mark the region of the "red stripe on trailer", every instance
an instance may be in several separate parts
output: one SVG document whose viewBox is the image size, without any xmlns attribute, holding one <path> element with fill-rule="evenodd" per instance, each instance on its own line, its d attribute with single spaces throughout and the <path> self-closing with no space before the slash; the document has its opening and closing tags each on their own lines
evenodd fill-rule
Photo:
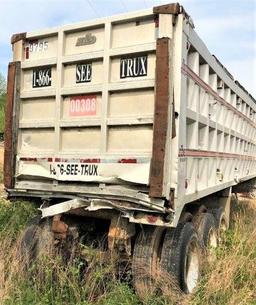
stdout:
<svg viewBox="0 0 256 305">
<path fill-rule="evenodd" d="M 65 158 L 56 158 L 52 161 L 57 162 L 61 162 L 65 163 L 70 162 L 70 160 Z"/>
<path fill-rule="evenodd" d="M 27 157 L 21 157 L 20 160 L 23 161 L 28 161 L 26 162 L 33 161 L 37 161 L 38 159 L 37 158 Z"/>
<path fill-rule="evenodd" d="M 126 158 L 114 160 L 101 159 L 97 158 L 92 158 L 90 159 L 79 159 L 79 163 L 116 163 L 131 164 L 135 164 L 140 163 L 137 159 L 133 158 Z M 26 157 L 22 157 L 21 156 L 20 161 L 32 161 L 36 162 L 40 160 L 45 160 L 49 162 L 61 162 L 65 163 L 70 162 L 77 162 L 76 160 L 68 159 L 63 159 L 58 157 L 56 158 L 48 157 L 42 158 Z"/>
<path fill-rule="evenodd" d="M 80 159 L 80 163 L 101 163 L 101 159 Z"/>
<path fill-rule="evenodd" d="M 29 47 L 26 47 L 25 50 L 25 55 L 26 59 L 29 59 Z"/>
<path fill-rule="evenodd" d="M 241 159 L 256 160 L 256 157 L 248 155 L 244 155 L 231 153 L 222 152 L 210 151 L 196 150 L 190 149 L 182 150 L 182 148 L 179 152 L 179 157 L 184 157 L 207 158 L 205 157 L 214 158 L 231 158 L 236 159 L 234 158 Z"/>
<path fill-rule="evenodd" d="M 117 163 L 137 163 L 137 159 L 121 159 L 117 161 L 119 162 Z"/>
</svg>

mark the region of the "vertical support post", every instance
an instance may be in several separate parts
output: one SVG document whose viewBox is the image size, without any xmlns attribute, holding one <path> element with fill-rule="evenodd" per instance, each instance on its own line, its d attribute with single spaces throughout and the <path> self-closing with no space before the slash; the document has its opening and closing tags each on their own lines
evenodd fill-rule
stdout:
<svg viewBox="0 0 256 305">
<path fill-rule="evenodd" d="M 55 153 L 55 156 L 58 156 L 61 149 L 61 131 L 60 124 L 61 116 L 62 98 L 61 91 L 63 80 L 63 76 L 64 70 L 62 60 L 63 55 L 64 51 L 63 49 L 64 47 L 64 33 L 61 29 L 58 33 L 58 52 L 56 69 L 57 81 L 56 87 L 55 106 L 55 127 L 54 125 L 55 131 L 55 145 L 54 149 Z"/>
<path fill-rule="evenodd" d="M 169 55 L 170 47 L 170 38 L 161 38 L 157 40 L 156 57 L 156 76 L 155 99 L 154 125 L 153 136 L 153 144 L 149 183 L 150 187 L 149 193 L 150 197 L 163 197 L 164 172 L 166 145 L 168 130 L 169 111 L 170 89 L 169 71 L 170 65 Z"/>
<path fill-rule="evenodd" d="M 17 116 L 18 114 L 17 107 L 19 107 L 20 87 L 20 80 L 21 66 L 20 62 L 10 62 L 8 68 L 7 96 L 5 112 L 5 132 L 4 155 L 4 186 L 9 189 L 14 187 L 15 163 L 16 156 L 17 136 Z"/>
<path fill-rule="evenodd" d="M 104 75 L 102 94 L 102 107 L 101 112 L 102 110 L 101 119 L 101 149 L 100 147 L 101 154 L 105 154 L 107 150 L 107 125 L 108 109 L 109 93 L 108 89 L 110 73 L 110 63 L 111 65 L 110 58 L 109 50 L 111 47 L 111 35 L 112 25 L 110 22 L 106 22 L 108 23 L 105 23 L 104 53 L 103 63 Z"/>
<path fill-rule="evenodd" d="M 231 200 L 231 195 L 232 189 L 231 187 L 224 190 L 219 198 L 219 206 L 222 207 L 223 207 L 225 214 L 226 219 L 228 227 L 229 227 L 230 222 L 230 218 Z"/>
</svg>

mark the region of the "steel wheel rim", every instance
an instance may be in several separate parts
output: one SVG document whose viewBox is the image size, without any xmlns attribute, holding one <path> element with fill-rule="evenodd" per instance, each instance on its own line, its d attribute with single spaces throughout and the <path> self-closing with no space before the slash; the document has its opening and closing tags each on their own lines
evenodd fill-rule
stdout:
<svg viewBox="0 0 256 305">
<path fill-rule="evenodd" d="M 223 218 L 222 218 L 220 223 L 219 232 L 219 240 L 220 244 L 223 244 L 224 240 L 224 235 L 228 228 L 227 225 L 226 220 Z"/>
<path fill-rule="evenodd" d="M 227 231 L 227 225 L 225 220 L 224 217 L 221 221 L 220 228 L 220 232 L 223 233 Z"/>
<path fill-rule="evenodd" d="M 199 268 L 199 260 L 200 262 L 199 254 L 196 243 L 192 242 L 189 246 L 186 258 L 186 283 L 188 292 L 190 293 L 194 290 L 197 285 L 199 278 L 199 273 L 200 275 Z"/>
<path fill-rule="evenodd" d="M 215 251 L 218 246 L 218 236 L 216 231 L 212 229 L 211 229 L 209 233 L 208 242 L 208 260 L 210 263 L 215 261 L 216 259 L 216 253 Z"/>
<path fill-rule="evenodd" d="M 209 238 L 208 247 L 211 249 L 216 249 L 218 245 L 218 238 L 216 233 L 212 228 L 209 233 Z"/>
</svg>

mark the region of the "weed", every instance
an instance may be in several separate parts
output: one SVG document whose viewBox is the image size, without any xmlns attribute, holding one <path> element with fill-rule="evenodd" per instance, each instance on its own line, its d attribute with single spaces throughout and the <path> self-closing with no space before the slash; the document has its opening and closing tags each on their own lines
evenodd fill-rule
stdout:
<svg viewBox="0 0 256 305">
<path fill-rule="evenodd" d="M 32 264 L 30 269 L 26 270 L 22 266 L 19 255 L 19 243 L 20 235 L 28 220 L 37 213 L 33 204 L 20 201 L 11 203 L 6 200 L 2 200 L 0 206 L 0 295 L 1 305 L 140 305 L 141 303 L 129 284 L 121 282 L 117 278 L 115 270 L 116 260 L 105 257 L 102 253 L 90 248 L 80 247 L 81 258 L 76 257 L 64 265 L 61 255 L 56 253 L 52 256 L 44 256 Z M 223 242 L 216 251 L 216 260 L 207 265 L 199 287 L 194 294 L 187 296 L 181 295 L 169 276 L 164 274 L 157 275 L 155 279 L 157 290 L 161 293 L 151 294 L 146 290 L 144 304 L 149 305 L 217 305 L 255 305 L 256 293 L 255 287 L 256 269 L 256 248 L 255 244 L 256 234 L 255 220 L 256 216 L 256 201 L 250 200 L 244 200 L 234 203 L 233 215 L 230 229 L 227 232 Z M 89 259 L 85 262 L 81 255 L 86 255 Z"/>
</svg>

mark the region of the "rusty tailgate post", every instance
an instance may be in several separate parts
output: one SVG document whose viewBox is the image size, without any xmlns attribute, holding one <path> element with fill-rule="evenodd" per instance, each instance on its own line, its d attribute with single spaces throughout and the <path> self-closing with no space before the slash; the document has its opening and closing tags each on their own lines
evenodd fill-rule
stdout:
<svg viewBox="0 0 256 305">
<path fill-rule="evenodd" d="M 150 197 L 163 197 L 164 168 L 165 156 L 167 135 L 168 131 L 168 120 L 169 118 L 168 113 L 170 93 L 169 78 L 169 68 L 170 62 L 169 58 L 170 42 L 170 38 L 161 38 L 157 40 L 156 57 L 156 77 L 155 100 L 154 122 L 153 137 L 153 143 L 152 158 L 151 162 L 149 183 L 150 187 L 149 192 Z"/>
<path fill-rule="evenodd" d="M 168 14 L 177 15 L 182 12 L 183 12 L 183 7 L 178 3 L 170 3 L 172 4 L 167 4 L 154 7 L 153 9 L 153 13 L 156 14 Z"/>
<path fill-rule="evenodd" d="M 5 130 L 4 153 L 4 184 L 5 188 L 9 189 L 14 187 L 15 164 L 16 152 L 16 119 L 15 120 L 16 112 L 16 108 L 17 104 L 20 94 L 20 78 L 21 62 L 10 62 L 8 68 L 8 74 L 7 93 L 5 113 Z"/>
<path fill-rule="evenodd" d="M 27 33 L 25 32 L 21 32 L 23 33 L 17 33 L 12 35 L 11 39 L 11 43 L 12 45 L 21 40 L 25 40 L 26 39 L 26 35 Z"/>
</svg>

